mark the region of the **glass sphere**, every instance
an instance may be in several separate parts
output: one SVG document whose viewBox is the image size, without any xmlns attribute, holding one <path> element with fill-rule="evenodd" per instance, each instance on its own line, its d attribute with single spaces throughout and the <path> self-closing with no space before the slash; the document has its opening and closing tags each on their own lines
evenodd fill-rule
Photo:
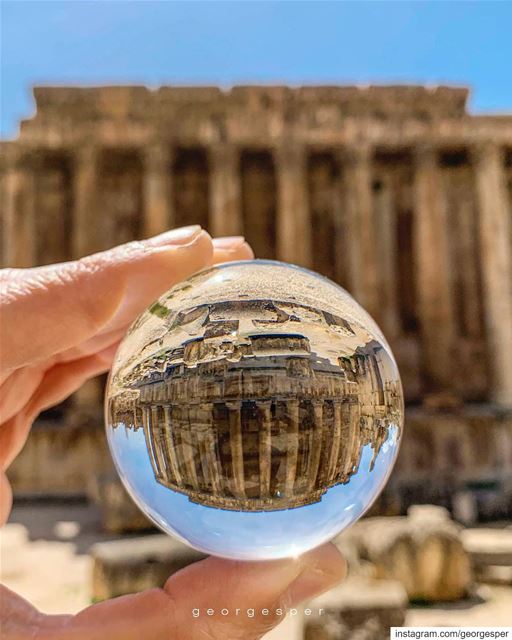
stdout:
<svg viewBox="0 0 512 640">
<path fill-rule="evenodd" d="M 107 387 L 106 414 L 108 440 L 119 475 L 135 502 L 160 528 L 205 553 L 237 559 L 269 559 L 297 555 L 328 541 L 361 516 L 382 489 L 394 463 L 402 434 L 403 400 L 398 371 L 389 346 L 374 321 L 345 290 L 317 273 L 275 261 L 256 260 L 227 263 L 204 270 L 169 290 L 134 322 L 117 352 Z"/>
</svg>

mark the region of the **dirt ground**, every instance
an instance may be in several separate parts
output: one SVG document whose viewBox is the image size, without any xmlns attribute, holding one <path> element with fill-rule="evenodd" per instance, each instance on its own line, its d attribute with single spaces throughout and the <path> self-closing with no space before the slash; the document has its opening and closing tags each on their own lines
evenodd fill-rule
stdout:
<svg viewBox="0 0 512 640">
<path fill-rule="evenodd" d="M 50 613 L 75 612 L 89 605 L 91 601 L 90 590 L 91 561 L 88 555 L 89 546 L 97 542 L 117 538 L 101 532 L 99 515 L 95 507 L 81 502 L 47 502 L 38 501 L 19 503 L 15 505 L 8 524 L 1 532 L 0 554 L 2 583 L 29 600 L 41 610 Z M 478 585 L 472 598 L 457 603 L 423 607 L 417 606 L 409 609 L 406 622 L 407 626 L 504 626 L 512 624 L 512 587 Z M 283 640 L 299 640 L 301 636 L 299 619 L 289 620 L 275 633 L 267 637 Z"/>
</svg>

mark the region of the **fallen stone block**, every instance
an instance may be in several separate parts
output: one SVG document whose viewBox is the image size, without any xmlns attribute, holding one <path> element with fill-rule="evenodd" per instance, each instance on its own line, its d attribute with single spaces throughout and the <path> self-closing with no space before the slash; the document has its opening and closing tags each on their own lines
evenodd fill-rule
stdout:
<svg viewBox="0 0 512 640">
<path fill-rule="evenodd" d="M 92 590 L 93 599 L 97 601 L 164 585 L 168 577 L 179 570 L 207 556 L 164 534 L 133 538 L 99 543 L 93 546 L 90 552 L 93 559 Z"/>
<path fill-rule="evenodd" d="M 493 585 L 512 586 L 512 566 L 487 565 L 475 568 L 475 578 L 477 582 Z"/>
<path fill-rule="evenodd" d="M 512 566 L 512 527 L 504 529 L 482 528 L 468 529 L 462 532 L 461 540 L 464 548 L 469 555 L 475 567 L 489 566 L 491 565 Z"/>
<path fill-rule="evenodd" d="M 311 609 L 314 615 L 304 615 L 305 627 L 304 640 L 348 640 L 356 637 L 365 640 L 388 640 L 390 627 L 404 625 L 408 600 L 406 591 L 398 581 L 378 580 L 356 577 L 349 577 L 340 585 L 315 599 L 306 605 L 305 614 Z"/>
<path fill-rule="evenodd" d="M 363 519 L 352 528 L 350 534 L 357 543 L 361 560 L 372 564 L 374 578 L 397 580 L 404 586 L 410 600 L 431 601 L 451 601 L 463 598 L 469 593 L 473 580 L 470 558 L 462 543 L 461 536 L 461 528 L 449 518 L 448 512 L 443 508 L 426 505 L 410 508 L 408 517 L 388 517 Z"/>
</svg>

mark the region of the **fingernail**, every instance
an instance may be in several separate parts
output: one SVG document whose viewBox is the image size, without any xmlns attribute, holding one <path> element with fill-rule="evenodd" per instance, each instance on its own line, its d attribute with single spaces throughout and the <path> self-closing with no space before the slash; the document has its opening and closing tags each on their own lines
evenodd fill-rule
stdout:
<svg viewBox="0 0 512 640">
<path fill-rule="evenodd" d="M 146 240 L 144 244 L 154 247 L 159 247 L 169 245 L 183 245 L 192 242 L 200 233 L 202 229 L 200 225 L 192 225 L 170 230 Z"/>
<path fill-rule="evenodd" d="M 242 236 L 228 236 L 224 237 L 213 238 L 213 244 L 215 248 L 225 250 L 233 250 L 237 249 L 242 246 L 245 242 L 245 238 Z"/>
</svg>

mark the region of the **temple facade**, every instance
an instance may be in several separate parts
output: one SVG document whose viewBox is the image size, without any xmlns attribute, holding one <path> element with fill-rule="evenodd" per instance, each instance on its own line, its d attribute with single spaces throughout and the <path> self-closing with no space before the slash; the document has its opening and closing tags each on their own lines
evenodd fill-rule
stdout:
<svg viewBox="0 0 512 640">
<path fill-rule="evenodd" d="M 34 88 L 36 112 L 21 123 L 18 139 L 1 143 L 2 265 L 24 267 L 70 259 L 183 224 L 200 223 L 214 235 L 244 234 L 259 257 L 275 258 L 312 268 L 344 286 L 377 320 L 395 351 L 408 403 L 429 410 L 456 412 L 463 425 L 465 412 L 483 406 L 490 425 L 508 420 L 504 438 L 512 438 L 508 410 L 512 403 L 512 115 L 469 115 L 467 88 L 407 86 L 329 87 L 240 86 L 224 91 L 215 87 L 164 87 Z M 94 381 L 77 394 L 67 409 L 71 412 L 100 403 L 101 387 Z M 512 473 L 512 459 L 499 462 Z"/>
<path fill-rule="evenodd" d="M 293 508 L 318 502 L 328 489 L 338 484 L 346 484 L 359 469 L 364 447 L 370 445 L 372 462 L 362 472 L 371 472 L 383 444 L 390 438 L 395 445 L 399 440 L 403 419 L 403 407 L 399 379 L 385 377 L 390 363 L 380 344 L 372 341 L 351 356 L 340 357 L 335 365 L 311 352 L 309 340 L 301 335 L 255 335 L 244 339 L 243 350 L 219 353 L 218 331 L 216 336 L 191 339 L 185 346 L 167 350 L 140 363 L 132 373 L 126 389 L 108 402 L 112 428 L 143 429 L 148 453 L 156 481 L 189 497 L 193 502 L 229 510 L 263 511 Z"/>
</svg>

